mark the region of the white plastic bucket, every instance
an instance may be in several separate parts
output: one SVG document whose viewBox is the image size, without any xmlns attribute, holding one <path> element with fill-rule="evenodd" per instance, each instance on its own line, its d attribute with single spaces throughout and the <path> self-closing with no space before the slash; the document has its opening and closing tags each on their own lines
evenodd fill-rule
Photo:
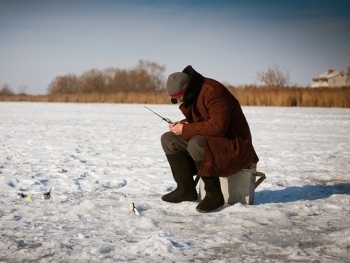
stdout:
<svg viewBox="0 0 350 263">
<path fill-rule="evenodd" d="M 250 169 L 244 169 L 239 172 L 228 177 L 220 177 L 221 189 L 224 197 L 225 203 L 230 204 L 240 203 L 252 205 L 254 202 L 254 198 L 255 188 L 266 178 L 265 174 L 260 172 L 256 172 L 256 165 L 252 165 Z M 204 187 L 204 183 L 200 178 L 199 185 L 199 197 L 202 201 L 206 193 Z M 259 177 L 257 181 L 255 180 Z"/>
</svg>

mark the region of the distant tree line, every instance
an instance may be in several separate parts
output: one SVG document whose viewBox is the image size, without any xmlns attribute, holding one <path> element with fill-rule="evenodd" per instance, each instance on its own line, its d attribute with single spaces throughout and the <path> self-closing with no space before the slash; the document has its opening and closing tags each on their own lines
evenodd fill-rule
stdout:
<svg viewBox="0 0 350 263">
<path fill-rule="evenodd" d="M 129 70 L 114 68 L 109 68 L 102 71 L 95 69 L 86 72 L 79 76 L 71 74 L 56 77 L 50 84 L 48 90 L 48 94 L 65 94 L 88 93 L 105 93 L 128 92 L 147 92 L 164 90 L 165 86 L 164 72 L 166 67 L 153 62 L 140 60 L 137 66 Z"/>
<path fill-rule="evenodd" d="M 121 92 L 125 93 L 134 92 L 156 92 L 165 90 L 165 81 L 164 72 L 166 67 L 155 62 L 144 60 L 139 60 L 138 64 L 134 67 L 130 69 L 108 68 L 104 70 L 92 69 L 78 76 L 73 74 L 68 74 L 61 76 L 57 76 L 49 85 L 47 95 L 62 94 L 81 94 L 104 93 L 108 94 Z M 257 80 L 266 86 L 275 87 L 284 87 L 289 85 L 289 74 L 283 72 L 276 66 L 271 66 L 265 71 L 261 71 L 257 73 Z M 16 94 L 8 84 L 3 84 L 0 88 L 0 95 L 5 96 L 14 96 Z M 18 95 L 26 95 L 26 86 L 21 86 Z"/>
<path fill-rule="evenodd" d="M 138 64 L 134 67 L 130 69 L 108 68 L 104 70 L 92 69 L 78 76 L 73 74 L 69 74 L 61 76 L 57 76 L 49 85 L 47 95 L 66 94 L 105 94 L 128 93 L 144 93 L 164 91 L 166 82 L 164 74 L 166 67 L 155 62 L 144 60 L 139 60 Z M 254 85 L 256 88 L 286 88 L 290 87 L 289 73 L 282 71 L 277 65 L 273 65 L 264 70 L 258 71 L 256 77 L 262 86 Z M 26 86 L 19 87 L 20 93 L 16 94 L 9 85 L 5 83 L 0 88 L 0 96 L 7 96 L 26 95 Z M 347 74 L 350 78 L 350 67 L 347 67 Z M 228 88 L 235 88 L 228 83 L 225 83 Z M 251 88 L 253 85 L 247 85 Z"/>
</svg>

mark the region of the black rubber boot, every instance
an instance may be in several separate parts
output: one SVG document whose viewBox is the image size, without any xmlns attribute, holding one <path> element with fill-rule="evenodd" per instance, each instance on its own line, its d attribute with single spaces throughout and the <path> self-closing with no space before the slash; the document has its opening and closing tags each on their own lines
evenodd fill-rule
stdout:
<svg viewBox="0 0 350 263">
<path fill-rule="evenodd" d="M 203 199 L 195 209 L 199 212 L 205 213 L 210 212 L 224 205 L 225 201 L 221 190 L 220 181 L 219 177 L 201 177 L 201 178 L 204 183 L 204 188 L 206 192 L 204 199 Z"/>
<path fill-rule="evenodd" d="M 174 203 L 178 203 L 184 201 L 196 201 L 198 198 L 197 189 L 196 191 L 195 184 L 193 178 L 193 169 L 192 169 L 187 156 L 185 153 L 179 153 L 175 154 L 166 154 L 166 156 L 170 165 L 171 169 L 174 179 L 177 184 L 177 188 L 173 191 L 169 193 L 162 196 L 162 200 L 168 202 Z"/>
</svg>

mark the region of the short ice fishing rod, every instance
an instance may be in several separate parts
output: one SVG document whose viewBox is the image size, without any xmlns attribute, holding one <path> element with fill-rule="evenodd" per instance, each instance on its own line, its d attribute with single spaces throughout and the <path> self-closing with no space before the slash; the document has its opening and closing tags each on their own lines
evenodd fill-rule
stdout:
<svg viewBox="0 0 350 263">
<path fill-rule="evenodd" d="M 149 108 L 145 106 L 144 107 L 152 112 L 161 118 L 163 118 L 161 119 L 169 123 L 170 124 L 174 123 L 170 120 L 171 119 L 165 118 L 163 117 Z"/>
</svg>

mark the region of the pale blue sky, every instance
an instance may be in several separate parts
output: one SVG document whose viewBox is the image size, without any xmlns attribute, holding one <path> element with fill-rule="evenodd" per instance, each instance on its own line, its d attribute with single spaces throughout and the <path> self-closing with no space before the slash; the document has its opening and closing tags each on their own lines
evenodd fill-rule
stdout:
<svg viewBox="0 0 350 263">
<path fill-rule="evenodd" d="M 138 64 L 139 59 L 153 61 L 166 66 L 165 75 L 181 70 L 189 64 L 202 74 L 233 85 L 241 85 L 258 83 L 256 79 L 258 71 L 266 70 L 269 66 L 276 65 L 284 72 L 288 72 L 292 83 L 305 86 L 310 84 L 311 78 L 322 73 L 328 69 L 345 70 L 350 64 L 350 1 L 298 0 L 211 1 L 190 0 L 186 1 L 132 1 L 82 0 L 72 1 L 22 0 L 0 0 L 0 87 L 6 82 L 17 93 L 20 86 L 27 86 L 26 92 L 30 94 L 45 94 L 51 81 L 59 75 L 74 74 L 79 75 L 93 68 L 102 70 L 111 67 L 130 69 Z"/>
</svg>

